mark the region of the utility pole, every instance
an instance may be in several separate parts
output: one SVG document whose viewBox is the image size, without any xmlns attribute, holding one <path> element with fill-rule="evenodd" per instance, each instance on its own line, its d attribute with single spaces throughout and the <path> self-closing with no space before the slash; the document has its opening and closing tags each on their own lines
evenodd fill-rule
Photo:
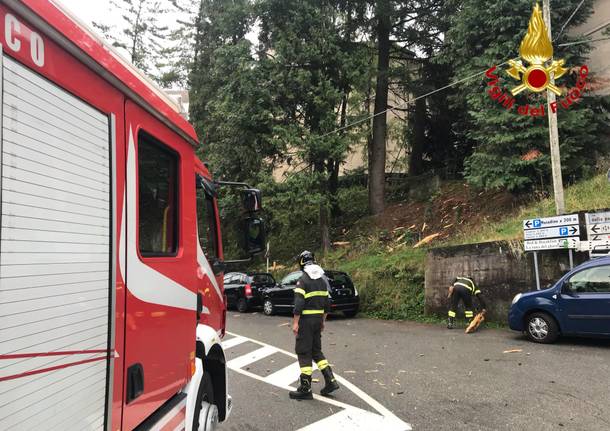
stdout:
<svg viewBox="0 0 610 431">
<path fill-rule="evenodd" d="M 549 129 L 549 138 L 551 158 L 553 185 L 557 216 L 565 213 L 565 206 L 563 182 L 562 177 L 558 130 L 557 117 L 557 113 L 552 111 L 551 106 L 555 104 L 556 100 L 556 95 L 551 91 L 547 89 L 547 106 Z M 551 26 L 550 0 L 543 0 L 543 18 L 548 32 L 549 40 L 552 41 Z M 554 73 L 551 73 L 550 82 L 554 85 Z"/>
</svg>

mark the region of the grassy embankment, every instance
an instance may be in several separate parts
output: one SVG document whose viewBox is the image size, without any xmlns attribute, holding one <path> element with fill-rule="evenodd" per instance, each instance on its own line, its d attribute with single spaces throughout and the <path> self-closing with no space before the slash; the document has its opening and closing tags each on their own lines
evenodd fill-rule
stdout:
<svg viewBox="0 0 610 431">
<path fill-rule="evenodd" d="M 387 319 L 398 319 L 424 321 L 436 321 L 436 318 L 424 316 L 424 278 L 426 247 L 415 249 L 407 241 L 397 244 L 383 240 L 387 233 L 372 231 L 352 239 L 348 247 L 338 249 L 324 259 L 323 266 L 343 270 L 351 274 L 360 291 L 363 312 L 372 317 Z M 522 238 L 522 220 L 535 217 L 550 216 L 554 214 L 554 200 L 550 198 L 530 203 L 507 218 L 500 218 L 498 222 L 475 226 L 466 225 L 456 234 L 442 242 L 430 243 L 430 247 Z M 610 186 L 604 174 L 566 188 L 566 206 L 568 212 L 610 207 Z"/>
</svg>

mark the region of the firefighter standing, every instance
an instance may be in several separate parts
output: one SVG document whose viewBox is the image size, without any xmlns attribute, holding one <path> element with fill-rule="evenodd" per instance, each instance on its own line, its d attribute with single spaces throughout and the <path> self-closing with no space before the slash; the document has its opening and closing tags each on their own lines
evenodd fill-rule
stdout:
<svg viewBox="0 0 610 431">
<path fill-rule="evenodd" d="M 293 324 L 293 331 L 296 337 L 295 350 L 297 355 L 301 373 L 297 390 L 289 393 L 290 399 L 313 399 L 311 384 L 312 380 L 312 359 L 325 378 L 325 386 L 321 391 L 321 395 L 327 395 L 339 388 L 328 362 L 322 352 L 321 337 L 327 314 L 330 310 L 329 284 L 322 268 L 316 264 L 314 254 L 308 251 L 303 251 L 299 257 L 299 263 L 303 274 L 297 283 L 294 293 L 295 298 Z"/>
<path fill-rule="evenodd" d="M 485 312 L 486 305 L 479 289 L 471 277 L 456 277 L 452 285 L 449 289 L 450 306 L 448 313 L 448 328 L 453 329 L 455 325 L 456 310 L 461 299 L 463 303 L 465 312 L 465 316 L 469 322 L 474 318 L 473 305 L 472 297 L 476 297 L 483 312 Z"/>
</svg>

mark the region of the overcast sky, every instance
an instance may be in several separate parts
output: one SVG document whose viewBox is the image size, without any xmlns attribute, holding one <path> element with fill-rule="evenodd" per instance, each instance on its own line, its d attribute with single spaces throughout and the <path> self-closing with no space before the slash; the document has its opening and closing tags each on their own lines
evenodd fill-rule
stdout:
<svg viewBox="0 0 610 431">
<path fill-rule="evenodd" d="M 116 24 L 120 23 L 120 14 L 113 13 L 109 0 L 55 0 L 56 2 L 61 4 L 73 14 L 91 27 L 92 21 L 102 21 L 106 24 Z"/>
</svg>

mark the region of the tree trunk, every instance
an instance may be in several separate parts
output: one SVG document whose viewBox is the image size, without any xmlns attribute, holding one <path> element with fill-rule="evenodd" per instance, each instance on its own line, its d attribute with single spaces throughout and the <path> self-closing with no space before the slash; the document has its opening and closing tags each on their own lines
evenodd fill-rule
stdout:
<svg viewBox="0 0 610 431">
<path fill-rule="evenodd" d="M 423 157 L 425 145 L 425 141 L 426 103 L 425 99 L 417 99 L 415 103 L 413 123 L 414 132 L 413 141 L 411 144 L 411 152 L 409 162 L 409 175 L 420 175 L 423 171 Z"/>
<path fill-rule="evenodd" d="M 331 249 L 330 236 L 330 221 L 328 207 L 326 200 L 328 197 L 328 180 L 324 178 L 320 182 L 320 192 L 323 197 L 320 203 L 319 214 L 319 224 L 321 244 L 321 250 L 324 255 Z M 319 174 L 326 175 L 323 162 L 316 162 L 314 165 L 314 171 Z"/>
<path fill-rule="evenodd" d="M 331 220 L 336 219 L 340 214 L 340 209 L 338 203 L 337 194 L 339 186 L 338 180 L 340 164 L 339 160 L 329 159 L 327 168 L 329 176 L 328 187 L 330 198 L 330 212 Z M 347 123 L 347 107 L 349 95 L 349 88 L 344 88 L 341 101 L 340 118 L 340 127 L 345 127 Z"/>
<path fill-rule="evenodd" d="M 372 214 L 378 214 L 384 210 L 385 202 L 385 179 L 386 149 L 387 117 L 386 113 L 388 101 L 388 77 L 390 46 L 390 7 L 389 0 L 378 0 L 376 7 L 378 50 L 377 78 L 375 100 L 372 140 L 369 150 L 369 209 Z"/>
<path fill-rule="evenodd" d="M 330 201 L 330 213 L 332 221 L 333 220 L 340 216 L 340 207 L 339 209 L 337 194 L 339 186 L 338 180 L 340 163 L 331 158 L 328 162 L 328 171 L 329 175 L 328 186 Z"/>
</svg>

